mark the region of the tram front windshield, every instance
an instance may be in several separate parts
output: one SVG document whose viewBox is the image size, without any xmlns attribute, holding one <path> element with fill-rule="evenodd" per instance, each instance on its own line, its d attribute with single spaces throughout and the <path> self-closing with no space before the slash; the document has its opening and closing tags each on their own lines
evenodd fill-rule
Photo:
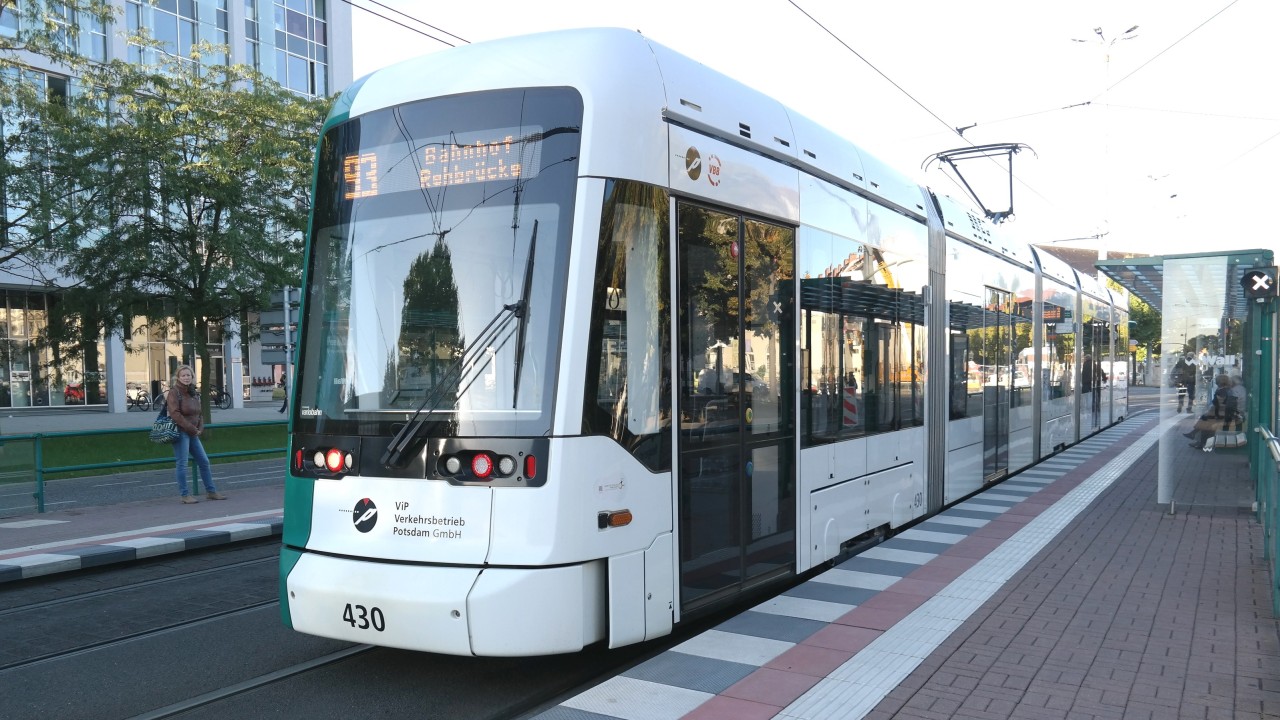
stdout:
<svg viewBox="0 0 1280 720">
<path fill-rule="evenodd" d="M 543 435 L 549 433 L 577 168 L 583 102 L 575 90 L 552 88 L 485 92 L 416 102 L 362 115 L 330 129 L 321 140 L 294 408 L 294 430 L 301 433 L 381 435 L 392 433 L 418 412 L 433 435 Z"/>
</svg>

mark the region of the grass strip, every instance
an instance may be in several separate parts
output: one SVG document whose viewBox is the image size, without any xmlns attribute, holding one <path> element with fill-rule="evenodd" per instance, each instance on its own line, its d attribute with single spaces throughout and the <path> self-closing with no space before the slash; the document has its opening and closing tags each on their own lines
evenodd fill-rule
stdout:
<svg viewBox="0 0 1280 720">
<path fill-rule="evenodd" d="M 149 442 L 147 428 L 131 432 L 87 433 L 58 437 L 43 437 L 42 442 L 43 465 L 46 479 L 108 475 L 123 471 L 144 470 L 155 466 L 172 465 L 174 458 L 172 447 Z M 263 450 L 261 455 L 244 455 L 211 459 L 214 464 L 285 456 L 282 448 L 287 447 L 287 423 L 273 423 L 247 426 L 208 427 L 200 439 L 208 454 Z M 24 473 L 14 471 L 24 466 L 34 469 L 34 441 L 5 442 L 6 462 L 0 462 L 11 472 L 0 472 L 0 484 L 6 479 L 21 480 Z M 154 461 L 146 464 L 57 472 L 51 468 L 138 461 Z"/>
</svg>

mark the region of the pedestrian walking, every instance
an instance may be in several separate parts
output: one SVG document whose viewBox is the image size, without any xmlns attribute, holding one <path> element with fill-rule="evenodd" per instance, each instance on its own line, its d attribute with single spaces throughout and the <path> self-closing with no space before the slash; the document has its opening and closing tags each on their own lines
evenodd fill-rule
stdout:
<svg viewBox="0 0 1280 720">
<path fill-rule="evenodd" d="M 1081 387 L 1083 393 L 1088 393 L 1091 399 L 1091 409 L 1094 420 L 1099 420 L 1101 405 L 1101 385 L 1109 379 L 1106 373 L 1102 369 L 1100 363 L 1087 354 L 1083 359 Z"/>
<path fill-rule="evenodd" d="M 1194 357 L 1193 353 L 1187 353 L 1185 357 L 1180 357 L 1173 369 L 1172 373 L 1177 393 L 1178 407 L 1177 412 L 1181 413 L 1185 404 L 1187 413 L 1193 412 L 1197 371 L 1194 362 Z"/>
<path fill-rule="evenodd" d="M 170 390 L 167 394 L 166 401 L 169 415 L 182 432 L 173 444 L 176 463 L 176 479 L 182 503 L 188 504 L 199 502 L 190 494 L 187 475 L 188 456 L 194 457 L 206 492 L 206 497 L 211 500 L 225 500 L 226 496 L 218 492 L 214 485 L 210 462 L 200 440 L 203 430 L 203 418 L 200 399 L 194 383 L 194 372 L 190 366 L 182 365 L 177 368 Z"/>
</svg>

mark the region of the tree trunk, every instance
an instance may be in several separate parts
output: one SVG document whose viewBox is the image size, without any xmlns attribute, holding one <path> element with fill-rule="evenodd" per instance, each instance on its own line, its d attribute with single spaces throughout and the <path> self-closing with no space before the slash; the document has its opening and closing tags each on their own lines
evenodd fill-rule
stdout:
<svg viewBox="0 0 1280 720">
<path fill-rule="evenodd" d="M 198 319 L 192 319 L 193 331 L 191 335 L 194 341 L 194 353 L 199 359 L 198 363 L 200 370 L 198 381 L 200 392 L 202 414 L 206 428 L 211 422 L 211 395 L 213 386 L 210 382 L 211 362 L 208 344 L 208 322 L 202 322 Z"/>
</svg>

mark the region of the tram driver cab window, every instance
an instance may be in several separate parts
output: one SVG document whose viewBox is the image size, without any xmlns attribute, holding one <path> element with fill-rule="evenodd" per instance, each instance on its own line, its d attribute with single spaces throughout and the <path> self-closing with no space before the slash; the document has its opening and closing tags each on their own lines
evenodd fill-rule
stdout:
<svg viewBox="0 0 1280 720">
<path fill-rule="evenodd" d="M 606 186 L 592 304 L 583 422 L 583 433 L 614 438 L 650 470 L 658 471 L 670 468 L 670 373 L 669 366 L 670 338 L 667 241 L 668 199 L 662 189 L 634 182 L 614 181 Z"/>
</svg>

